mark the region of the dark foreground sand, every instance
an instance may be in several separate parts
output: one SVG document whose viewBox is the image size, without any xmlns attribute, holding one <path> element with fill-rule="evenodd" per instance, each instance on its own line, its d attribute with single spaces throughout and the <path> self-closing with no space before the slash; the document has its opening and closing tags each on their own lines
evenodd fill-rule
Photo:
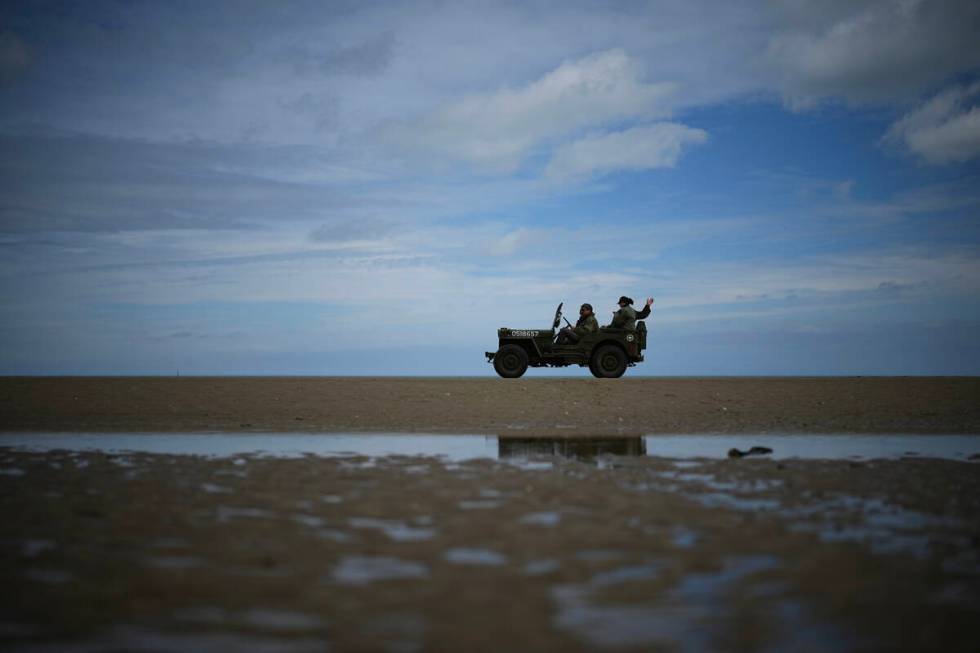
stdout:
<svg viewBox="0 0 980 653">
<path fill-rule="evenodd" d="M 973 463 L 915 459 L 869 462 L 729 460 L 681 464 L 658 458 L 550 459 L 533 462 L 482 460 L 455 464 L 429 457 L 264 459 L 251 457 L 212 460 L 188 456 L 0 452 L 0 649 L 12 651 L 557 651 L 600 650 L 849 651 L 976 651 L 980 598 L 980 467 Z"/>
<path fill-rule="evenodd" d="M 290 378 L 286 377 L 140 378 L 0 378 L 0 430 L 119 431 L 347 431 L 574 434 L 732 432 L 909 432 L 980 433 L 980 378 L 902 377 L 794 378 L 535 379 L 505 380 L 494 378 Z"/>
</svg>

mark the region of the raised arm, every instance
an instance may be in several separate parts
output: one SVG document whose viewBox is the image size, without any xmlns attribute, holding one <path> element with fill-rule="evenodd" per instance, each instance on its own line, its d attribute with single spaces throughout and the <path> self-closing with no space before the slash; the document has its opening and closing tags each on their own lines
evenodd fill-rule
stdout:
<svg viewBox="0 0 980 653">
<path fill-rule="evenodd" d="M 651 310 L 651 306 L 654 302 L 654 298 L 648 298 L 644 307 L 644 308 L 637 312 L 637 319 L 644 319 L 650 315 Z"/>
</svg>

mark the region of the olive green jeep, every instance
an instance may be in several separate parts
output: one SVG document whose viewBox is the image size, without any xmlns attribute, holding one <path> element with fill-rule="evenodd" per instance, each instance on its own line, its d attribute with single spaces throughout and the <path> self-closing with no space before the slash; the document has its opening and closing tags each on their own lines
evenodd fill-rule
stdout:
<svg viewBox="0 0 980 653">
<path fill-rule="evenodd" d="M 487 361 L 492 363 L 496 372 L 503 378 L 517 378 L 522 376 L 529 367 L 563 367 L 571 365 L 587 366 L 596 378 L 617 378 L 622 376 L 626 369 L 644 360 L 642 353 L 646 347 L 647 331 L 645 323 L 641 320 L 636 322 L 636 329 L 600 327 L 598 332 L 584 335 L 575 343 L 557 344 L 558 328 L 562 319 L 562 304 L 558 305 L 551 329 L 520 329 L 502 328 L 498 329 L 499 346 L 497 352 L 486 352 Z"/>
</svg>

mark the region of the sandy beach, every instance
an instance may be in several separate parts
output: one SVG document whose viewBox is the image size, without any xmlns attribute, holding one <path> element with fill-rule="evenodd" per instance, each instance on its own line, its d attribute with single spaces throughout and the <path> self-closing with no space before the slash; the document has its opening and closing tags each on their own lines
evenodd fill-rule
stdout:
<svg viewBox="0 0 980 653">
<path fill-rule="evenodd" d="M 10 651 L 185 650 L 245 651 L 402 650 L 538 651 L 639 650 L 975 650 L 980 587 L 980 478 L 975 464 L 926 459 L 871 462 L 724 460 L 682 464 L 661 458 L 620 456 L 600 459 L 482 460 L 455 463 L 431 457 L 271 459 L 251 456 L 217 459 L 184 456 L 0 451 L 0 509 L 5 516 L 0 541 L 0 642 Z"/>
<path fill-rule="evenodd" d="M 407 432 L 569 435 L 668 433 L 734 433 L 839 432 L 980 433 L 980 377 L 659 378 L 599 380 L 595 379 L 401 378 L 259 377 L 8 377 L 0 379 L 0 431 L 211 431 Z"/>
<path fill-rule="evenodd" d="M 592 379 L 174 378 L 7 378 L 0 381 L 0 430 L 16 436 L 18 446 L 0 446 L 0 649 L 30 653 L 54 651 L 500 651 L 777 651 L 975 650 L 980 603 L 980 439 L 967 438 L 957 460 L 924 457 L 914 451 L 819 460 L 764 456 L 730 460 L 714 443 L 694 458 L 673 458 L 638 434 L 734 434 L 747 449 L 756 437 L 780 450 L 780 433 L 864 433 L 877 442 L 885 433 L 919 433 L 932 443 L 940 433 L 980 434 L 980 380 L 972 378 L 846 378 Z M 169 442 L 221 440 L 226 448 L 268 432 L 267 441 L 289 440 L 285 432 L 319 440 L 344 431 L 360 443 L 368 432 L 438 435 L 420 439 L 454 441 L 450 433 L 473 433 L 490 447 L 469 458 L 420 453 L 303 455 L 303 448 L 285 457 L 228 452 L 213 456 L 158 452 L 74 450 L 76 436 L 85 433 Z M 42 432 L 62 432 L 56 446 L 32 447 L 51 438 Z"/>
</svg>

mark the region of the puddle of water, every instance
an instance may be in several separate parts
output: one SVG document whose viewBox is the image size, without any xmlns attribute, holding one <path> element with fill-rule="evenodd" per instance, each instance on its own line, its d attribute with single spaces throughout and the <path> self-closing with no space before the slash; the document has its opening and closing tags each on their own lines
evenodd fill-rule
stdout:
<svg viewBox="0 0 980 653">
<path fill-rule="evenodd" d="M 373 434 L 219 433 L 0 433 L 0 446 L 32 451 L 68 450 L 73 451 L 99 451 L 111 454 L 134 453 L 236 457 L 233 464 L 245 466 L 248 461 L 241 454 L 293 458 L 308 455 L 339 457 L 363 456 L 368 459 L 355 464 L 362 466 L 374 465 L 373 458 L 385 456 L 435 456 L 449 461 L 450 465 L 467 460 L 486 458 L 506 460 L 524 469 L 550 469 L 554 464 L 539 457 L 563 457 L 598 463 L 611 456 L 653 456 L 677 459 L 725 458 L 729 449 L 764 445 L 774 452 L 758 458 L 852 459 L 902 458 L 915 451 L 914 457 L 930 457 L 966 461 L 980 453 L 980 435 L 792 435 L 655 435 L 640 437 L 564 438 L 539 438 L 468 435 Z M 0 468 L 0 475 L 23 476 L 26 470 L 14 467 Z M 117 458 L 113 463 L 124 465 L 132 464 L 127 458 Z M 418 465 L 407 468 L 413 473 L 423 471 Z M 89 461 L 75 461 L 78 468 L 87 466 Z"/>
<path fill-rule="evenodd" d="M 662 644 L 672 645 L 683 651 L 712 650 L 713 623 L 726 612 L 728 594 L 740 580 L 777 566 L 779 561 L 767 555 L 728 559 L 719 572 L 688 575 L 659 601 L 652 604 L 596 604 L 592 598 L 596 590 L 613 585 L 652 579 L 658 575 L 663 566 L 656 563 L 621 568 L 599 573 L 584 584 L 559 585 L 552 588 L 551 595 L 557 606 L 556 626 L 579 637 L 593 647 L 614 649 Z"/>
<path fill-rule="evenodd" d="M 333 580 L 341 584 L 354 585 L 364 585 L 379 581 L 389 580 L 418 579 L 426 578 L 429 573 L 428 567 L 423 563 L 391 557 L 375 557 L 349 556 L 342 558 L 332 574 Z"/>
<path fill-rule="evenodd" d="M 853 541 L 868 544 L 874 553 L 907 553 L 920 558 L 926 557 L 933 545 L 945 543 L 960 548 L 969 548 L 962 532 L 967 525 L 955 518 L 933 515 L 912 510 L 875 498 L 865 498 L 844 495 L 806 506 L 786 508 L 780 511 L 781 516 L 800 520 L 791 525 L 792 530 L 817 533 L 823 542 Z M 972 567 L 976 574 L 978 556 L 973 556 Z"/>
<path fill-rule="evenodd" d="M 244 624 L 258 629 L 285 632 L 300 632 L 321 629 L 324 625 L 323 620 L 316 616 L 297 612 L 268 609 L 250 609 L 243 614 L 240 621 Z"/>
<path fill-rule="evenodd" d="M 590 580 L 591 587 L 600 587 L 619 584 L 636 581 L 649 580 L 657 577 L 662 569 L 662 565 L 659 563 L 646 564 L 615 568 L 611 570 L 598 573 Z"/>
<path fill-rule="evenodd" d="M 746 511 L 774 510 L 780 507 L 779 500 L 760 498 L 747 498 L 718 492 L 720 493 L 709 493 L 697 495 L 690 495 L 691 498 L 699 502 L 706 507 L 720 507 Z"/>
<path fill-rule="evenodd" d="M 494 509 L 500 507 L 502 501 L 494 500 L 488 500 L 482 499 L 480 500 L 465 500 L 458 502 L 458 507 L 463 510 L 481 510 Z"/>
<path fill-rule="evenodd" d="M 524 524 L 551 527 L 557 526 L 561 520 L 561 515 L 557 512 L 540 512 L 536 513 L 529 513 L 520 518 L 519 523 Z"/>
<path fill-rule="evenodd" d="M 698 602 L 702 604 L 723 600 L 722 592 L 726 587 L 739 580 L 751 575 L 778 567 L 780 563 L 774 556 L 758 555 L 727 559 L 721 570 L 717 572 L 687 575 L 671 593 L 671 598 L 679 602 Z"/>
<path fill-rule="evenodd" d="M 574 558 L 587 562 L 602 562 L 620 559 L 624 556 L 623 552 L 614 550 L 594 549 L 577 551 Z"/>
<path fill-rule="evenodd" d="M 0 433 L 0 447 L 45 451 L 59 449 L 74 451 L 100 451 L 108 453 L 132 452 L 177 455 L 194 455 L 214 457 L 234 457 L 244 454 L 292 458 L 308 455 L 331 456 L 440 456 L 454 461 L 497 457 L 497 438 L 492 436 L 466 435 L 374 434 L 219 433 Z M 0 471 L 12 475 L 24 472 L 7 468 Z M 245 465 L 247 460 L 239 458 L 234 464 Z"/>
<path fill-rule="evenodd" d="M 700 539 L 700 537 L 697 532 L 682 526 L 678 526 L 673 529 L 671 537 L 671 542 L 675 547 L 683 549 L 689 549 L 694 547 Z"/>
<path fill-rule="evenodd" d="M 350 534 L 340 530 L 327 528 L 317 530 L 316 534 L 318 538 L 339 543 L 345 543 L 350 541 L 355 538 Z"/>
<path fill-rule="evenodd" d="M 558 570 L 560 567 L 560 562 L 555 559 L 541 559 L 539 560 L 533 560 L 526 563 L 523 568 L 524 574 L 532 576 L 548 574 Z"/>
<path fill-rule="evenodd" d="M 447 551 L 445 555 L 446 560 L 452 564 L 469 565 L 499 566 L 506 564 L 507 560 L 506 556 L 497 552 L 488 549 L 476 548 L 454 548 Z"/>
<path fill-rule="evenodd" d="M 199 487 L 205 492 L 211 494 L 217 494 L 230 493 L 233 491 L 229 488 L 210 483 L 204 483 Z"/>
<path fill-rule="evenodd" d="M 738 436 L 718 435 L 668 435 L 644 436 L 647 455 L 671 458 L 725 458 L 730 448 L 748 449 L 752 446 L 770 447 L 774 452 L 765 456 L 757 456 L 747 459 L 784 459 L 791 458 L 814 459 L 855 459 L 904 458 L 909 451 L 916 451 L 916 457 L 929 457 L 968 461 L 971 454 L 980 451 L 980 435 L 918 435 L 910 434 L 876 435 L 840 434 L 818 435 L 811 434 L 749 435 Z"/>
<path fill-rule="evenodd" d="M 291 516 L 293 521 L 314 529 L 318 529 L 324 525 L 324 520 L 318 516 L 305 514 L 295 514 Z"/>
<path fill-rule="evenodd" d="M 223 506 L 217 506 L 217 522 L 227 522 L 233 519 L 247 518 L 270 519 L 274 517 L 273 513 L 267 510 L 256 508 L 242 508 Z"/>
<path fill-rule="evenodd" d="M 400 521 L 369 518 L 351 518 L 348 523 L 352 528 L 361 529 L 379 530 L 392 540 L 401 542 L 425 540 L 430 539 L 435 535 L 435 530 L 428 528 L 414 528 Z"/>
</svg>

